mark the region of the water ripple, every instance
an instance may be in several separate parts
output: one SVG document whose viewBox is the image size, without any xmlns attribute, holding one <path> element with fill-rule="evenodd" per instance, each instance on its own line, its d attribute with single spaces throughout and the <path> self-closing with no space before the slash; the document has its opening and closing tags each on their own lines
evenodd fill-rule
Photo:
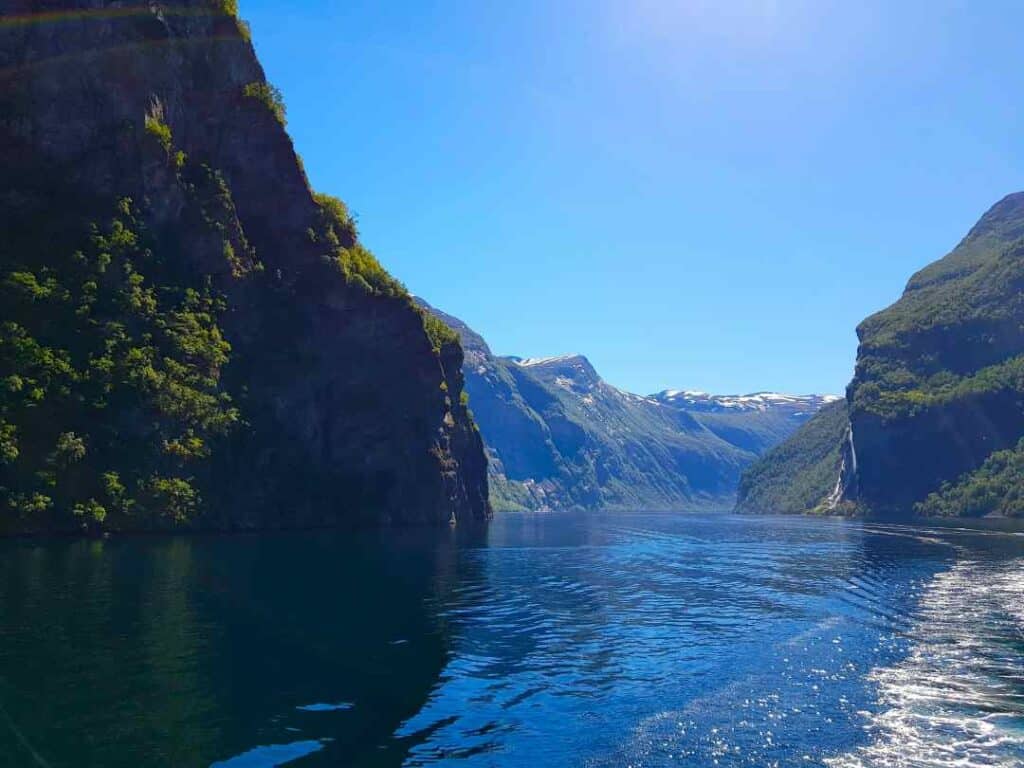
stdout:
<svg viewBox="0 0 1024 768">
<path fill-rule="evenodd" d="M 846 768 L 866 766 L 1019 765 L 1024 750 L 1020 741 L 1022 575 L 1020 561 L 962 562 L 965 533 L 919 528 L 790 520 L 678 519 L 637 516 L 625 525 L 621 520 L 576 522 L 586 546 L 565 546 L 567 534 L 531 530 L 536 546 L 524 546 L 512 530 L 502 530 L 495 545 L 481 552 L 483 583 L 466 589 L 443 609 L 457 638 L 452 659 L 425 706 L 399 730 L 399 736 L 430 729 L 430 737 L 410 751 L 408 766 L 451 761 L 458 747 L 468 763 L 515 765 L 658 766 L 775 766 L 814 764 Z"/>
<path fill-rule="evenodd" d="M 648 768 L 764 768 L 812 765 L 833 768 L 1003 768 L 1024 765 L 1024 536 L 956 527 L 866 524 L 852 521 L 615 513 L 587 515 L 504 515 L 483 533 L 462 530 L 141 539 L 104 542 L 0 542 L 0 765 L 102 765 L 106 768 L 183 765 L 406 766 Z"/>
<path fill-rule="evenodd" d="M 963 766 L 1020 767 L 1024 754 L 1024 588 L 1024 558 L 996 564 L 965 559 L 934 579 L 923 596 L 911 634 L 914 642 L 907 657 L 896 665 L 874 669 L 869 678 L 878 684 L 880 710 L 866 719 L 872 742 L 851 753 L 825 761 L 834 768 Z"/>
</svg>

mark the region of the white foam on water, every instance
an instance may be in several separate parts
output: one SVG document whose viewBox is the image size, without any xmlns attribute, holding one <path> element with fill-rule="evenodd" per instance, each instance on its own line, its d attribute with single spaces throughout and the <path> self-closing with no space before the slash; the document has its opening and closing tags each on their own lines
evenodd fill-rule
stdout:
<svg viewBox="0 0 1024 768">
<path fill-rule="evenodd" d="M 849 753 L 824 761 L 831 768 L 1020 768 L 1024 751 L 1024 696 L 1020 684 L 1024 677 L 1024 661 L 1020 649 L 1024 634 L 1024 559 L 994 564 L 964 560 L 935 578 L 923 595 L 910 635 L 912 642 L 908 656 L 893 666 L 875 669 L 869 677 L 878 685 L 879 706 L 874 714 L 866 713 L 866 728 L 871 734 L 870 743 Z"/>
</svg>

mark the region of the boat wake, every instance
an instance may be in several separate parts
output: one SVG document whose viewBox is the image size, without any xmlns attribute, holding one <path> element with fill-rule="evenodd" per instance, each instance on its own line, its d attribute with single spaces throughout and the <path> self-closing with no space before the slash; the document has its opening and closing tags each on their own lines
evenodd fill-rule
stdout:
<svg viewBox="0 0 1024 768">
<path fill-rule="evenodd" d="M 1024 740 L 1024 558 L 1005 562 L 959 561 L 952 569 L 937 576 L 925 591 L 910 630 L 910 654 L 893 666 L 875 669 L 869 678 L 878 686 L 878 712 L 865 714 L 871 742 L 851 752 L 824 761 L 829 768 L 945 768 L 949 766 L 1000 768 L 1019 767 Z"/>
</svg>

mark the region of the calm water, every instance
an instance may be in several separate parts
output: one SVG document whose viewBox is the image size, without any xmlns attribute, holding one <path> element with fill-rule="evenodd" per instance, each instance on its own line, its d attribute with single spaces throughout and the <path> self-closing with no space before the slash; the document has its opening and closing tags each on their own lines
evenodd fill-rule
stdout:
<svg viewBox="0 0 1024 768">
<path fill-rule="evenodd" d="M 311 534 L 0 544 L 0 766 L 215 766 L 219 768 L 424 765 L 509 766 L 1019 766 L 1024 764 L 1024 535 L 777 518 L 622 516 L 506 516 L 485 531 L 414 532 L 365 535 Z"/>
</svg>

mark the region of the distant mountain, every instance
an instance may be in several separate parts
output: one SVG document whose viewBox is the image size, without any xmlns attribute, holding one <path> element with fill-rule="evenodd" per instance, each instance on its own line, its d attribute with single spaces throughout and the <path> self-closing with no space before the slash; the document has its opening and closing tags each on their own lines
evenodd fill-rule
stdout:
<svg viewBox="0 0 1024 768">
<path fill-rule="evenodd" d="M 805 468 L 818 466 L 807 458 L 791 468 L 792 483 L 816 490 L 816 498 L 807 497 L 802 509 L 791 510 L 767 466 L 780 458 L 772 453 L 748 471 L 742 484 L 740 508 L 749 509 L 754 499 L 759 511 L 851 511 L 890 517 L 917 514 L 951 516 L 1024 515 L 1024 192 L 1008 196 L 991 208 L 950 254 L 913 275 L 899 301 L 863 321 L 857 330 L 860 341 L 855 376 L 848 388 L 848 405 L 843 423 L 824 411 L 790 441 L 818 445 L 808 436 L 830 432 L 840 460 L 832 482 L 808 479 Z"/>
<path fill-rule="evenodd" d="M 716 395 L 690 390 L 667 390 L 650 397 L 660 402 L 695 415 L 708 428 L 727 441 L 757 455 L 761 454 L 786 439 L 826 405 L 842 399 L 835 395 L 794 395 L 764 392 L 745 395 Z"/>
<path fill-rule="evenodd" d="M 625 507 L 655 509 L 726 508 L 732 503 L 741 470 L 765 450 L 788 436 L 815 413 L 829 397 L 762 394 L 739 396 L 716 396 L 692 392 L 668 391 L 647 397 L 625 392 L 606 383 L 583 354 L 540 358 L 503 357 L 494 355 L 483 338 L 462 321 L 419 300 L 422 306 L 460 334 L 465 353 L 464 372 L 469 403 L 489 452 L 491 496 L 497 508 L 586 508 Z"/>
<path fill-rule="evenodd" d="M 767 412 L 771 410 L 784 411 L 794 416 L 800 416 L 818 411 L 823 405 L 840 400 L 838 395 L 795 395 L 767 392 L 762 392 L 745 395 L 716 395 L 694 390 L 665 390 L 650 397 L 661 402 L 687 410 L 701 412 L 743 412 L 754 411 Z"/>
</svg>

